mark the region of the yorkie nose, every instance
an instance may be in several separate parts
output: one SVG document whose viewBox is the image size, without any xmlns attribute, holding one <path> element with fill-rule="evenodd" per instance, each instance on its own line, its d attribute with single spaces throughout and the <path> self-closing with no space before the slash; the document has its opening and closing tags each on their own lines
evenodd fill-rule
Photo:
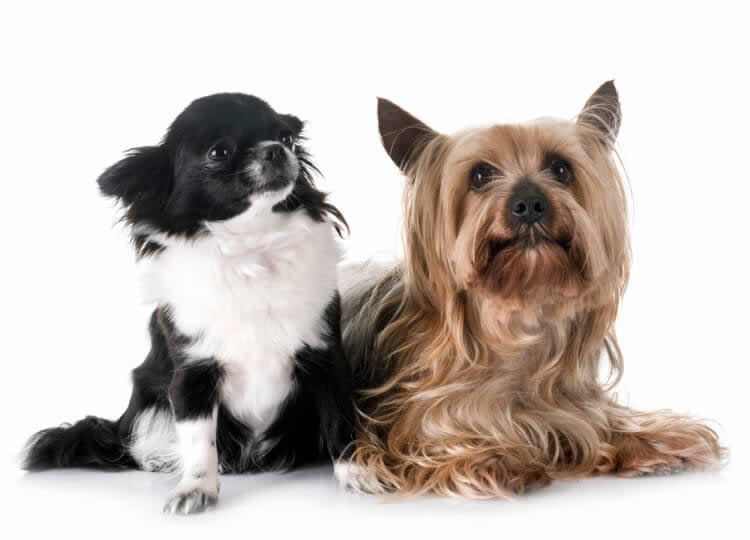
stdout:
<svg viewBox="0 0 750 540">
<path fill-rule="evenodd" d="M 534 184 L 530 182 L 522 182 L 514 188 L 509 201 L 509 207 L 512 219 L 520 223 L 527 224 L 532 224 L 541 220 L 544 216 L 548 207 L 548 201 L 540 189 Z"/>
</svg>

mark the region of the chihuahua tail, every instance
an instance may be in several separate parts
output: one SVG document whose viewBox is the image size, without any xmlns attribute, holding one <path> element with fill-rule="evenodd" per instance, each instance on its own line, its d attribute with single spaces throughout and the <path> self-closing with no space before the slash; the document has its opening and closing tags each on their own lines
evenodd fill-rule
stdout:
<svg viewBox="0 0 750 540">
<path fill-rule="evenodd" d="M 90 416 L 71 425 L 65 425 L 40 431 L 31 437 L 26 445 L 21 466 L 28 471 L 38 471 L 56 468 L 73 468 L 120 469 L 137 467 L 136 463 L 128 451 L 126 439 L 121 433 L 119 421 L 112 421 Z"/>
</svg>

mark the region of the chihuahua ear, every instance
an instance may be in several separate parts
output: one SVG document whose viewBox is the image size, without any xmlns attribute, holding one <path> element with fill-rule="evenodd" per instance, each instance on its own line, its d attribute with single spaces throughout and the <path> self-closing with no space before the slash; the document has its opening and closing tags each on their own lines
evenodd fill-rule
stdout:
<svg viewBox="0 0 750 540">
<path fill-rule="evenodd" d="M 412 162 L 417 159 L 427 143 L 438 134 L 422 122 L 390 101 L 382 98 L 378 98 L 378 116 L 379 130 L 383 146 L 393 161 L 404 172 Z"/>
<path fill-rule="evenodd" d="M 601 85 L 587 101 L 578 117 L 577 123 L 597 131 L 606 145 L 612 148 L 618 134 L 621 122 L 621 110 L 618 93 L 614 81 L 610 80 Z"/>
<path fill-rule="evenodd" d="M 304 126 L 304 122 L 297 117 L 293 115 L 287 114 L 279 115 L 281 119 L 295 134 L 299 134 L 303 130 Z"/>
<path fill-rule="evenodd" d="M 133 206 L 136 202 L 150 205 L 163 203 L 171 188 L 172 179 L 171 170 L 171 162 L 167 151 L 162 146 L 139 147 L 130 151 L 128 156 L 106 169 L 97 180 L 100 190 L 105 196 L 116 197 L 126 206 Z"/>
</svg>

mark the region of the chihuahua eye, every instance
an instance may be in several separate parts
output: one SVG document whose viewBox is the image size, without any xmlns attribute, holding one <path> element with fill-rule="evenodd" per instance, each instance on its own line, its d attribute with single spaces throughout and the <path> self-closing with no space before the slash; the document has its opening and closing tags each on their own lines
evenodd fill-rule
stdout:
<svg viewBox="0 0 750 540">
<path fill-rule="evenodd" d="M 483 163 L 474 167 L 471 172 L 471 186 L 476 189 L 480 189 L 481 188 L 491 181 L 502 175 L 502 173 L 497 169 L 487 164 Z"/>
<path fill-rule="evenodd" d="M 232 149 L 229 144 L 224 142 L 220 142 L 215 145 L 209 150 L 208 157 L 213 161 L 219 162 L 228 159 L 232 151 Z"/>
<path fill-rule="evenodd" d="M 560 159 L 553 161 L 549 168 L 549 170 L 558 182 L 566 185 L 571 183 L 572 177 L 572 172 L 570 164 L 567 161 Z"/>
<path fill-rule="evenodd" d="M 294 152 L 296 140 L 294 136 L 290 133 L 286 132 L 281 134 L 279 138 L 279 142 L 280 142 L 285 146 Z"/>
</svg>

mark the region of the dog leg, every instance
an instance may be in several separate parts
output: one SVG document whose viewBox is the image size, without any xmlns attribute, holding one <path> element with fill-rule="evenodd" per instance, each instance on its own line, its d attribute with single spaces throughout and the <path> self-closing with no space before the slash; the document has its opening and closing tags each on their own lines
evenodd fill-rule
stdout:
<svg viewBox="0 0 750 540">
<path fill-rule="evenodd" d="M 395 466 L 391 465 L 395 460 L 374 447 L 360 445 L 355 452 L 356 459 L 349 461 L 341 460 L 334 465 L 334 473 L 339 484 L 355 492 L 373 494 L 385 494 L 396 492 L 402 495 L 412 495 L 429 492 L 445 495 L 458 495 L 470 498 L 509 497 L 526 493 L 545 486 L 552 481 L 545 467 L 538 463 L 526 463 L 501 453 L 494 447 L 482 448 L 472 447 L 459 450 L 453 446 L 454 454 L 437 453 L 424 460 L 415 460 L 410 463 L 402 462 Z"/>
<path fill-rule="evenodd" d="M 720 444 L 716 432 L 707 426 L 689 418 L 666 412 L 664 413 L 634 413 L 631 418 L 618 417 L 608 442 L 612 447 L 600 470 L 627 477 L 649 474 L 664 474 L 689 469 L 704 469 L 719 465 L 727 452 Z"/>
<path fill-rule="evenodd" d="M 182 477 L 175 490 L 168 500 L 164 508 L 165 512 L 175 514 L 188 514 L 202 511 L 217 503 L 219 490 L 218 469 L 218 455 L 216 445 L 216 433 L 217 425 L 219 370 L 214 362 L 187 363 L 177 370 L 170 385 L 169 394 L 175 416 L 179 455 L 182 466 Z"/>
</svg>

